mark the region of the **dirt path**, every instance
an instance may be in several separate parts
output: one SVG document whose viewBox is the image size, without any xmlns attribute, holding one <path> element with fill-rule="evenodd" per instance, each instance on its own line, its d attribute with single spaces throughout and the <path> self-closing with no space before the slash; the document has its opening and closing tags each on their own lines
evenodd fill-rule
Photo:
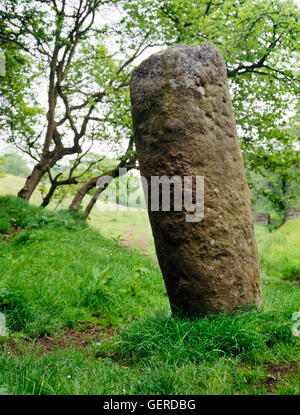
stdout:
<svg viewBox="0 0 300 415">
<path fill-rule="evenodd" d="M 122 237 L 123 239 L 120 243 L 121 246 L 133 247 L 137 247 L 138 248 L 145 254 L 149 254 L 149 252 L 147 246 L 147 233 L 145 232 L 142 233 L 138 240 L 133 240 L 132 236 L 135 232 L 135 231 L 134 227 L 129 227 L 127 231 Z"/>
<path fill-rule="evenodd" d="M 110 340 L 112 336 L 119 333 L 119 329 L 114 329 L 109 327 L 105 327 L 94 325 L 84 325 L 84 327 L 75 329 L 67 329 L 57 335 L 42 335 L 36 338 L 29 337 L 25 338 L 23 342 L 17 342 L 12 338 L 7 342 L 0 345 L 0 351 L 3 353 L 6 349 L 6 354 L 21 354 L 26 350 L 36 351 L 38 354 L 51 352 L 56 350 L 67 349 L 71 346 L 80 347 L 86 347 L 97 342 L 103 341 L 104 342 Z"/>
</svg>

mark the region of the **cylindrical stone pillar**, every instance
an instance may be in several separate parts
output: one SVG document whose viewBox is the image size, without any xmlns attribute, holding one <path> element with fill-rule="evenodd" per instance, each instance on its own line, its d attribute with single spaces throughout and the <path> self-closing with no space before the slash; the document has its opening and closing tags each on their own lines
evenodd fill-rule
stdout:
<svg viewBox="0 0 300 415">
<path fill-rule="evenodd" d="M 149 204 L 148 210 L 158 258 L 165 282 L 173 314 L 194 316 L 223 311 L 231 312 L 247 307 L 259 307 L 261 303 L 260 278 L 249 191 L 246 180 L 227 80 L 226 68 L 220 51 L 212 43 L 198 46 L 179 45 L 152 55 L 133 72 L 131 82 L 131 97 L 134 134 L 140 170 L 150 186 L 152 176 L 194 176 L 204 176 L 204 219 L 198 222 L 187 222 L 185 217 L 191 213 L 186 211 L 152 211 Z"/>
</svg>

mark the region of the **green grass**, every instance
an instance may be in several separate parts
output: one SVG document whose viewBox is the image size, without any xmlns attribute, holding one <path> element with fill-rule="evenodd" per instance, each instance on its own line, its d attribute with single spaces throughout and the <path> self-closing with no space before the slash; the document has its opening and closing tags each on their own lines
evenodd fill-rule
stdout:
<svg viewBox="0 0 300 415">
<path fill-rule="evenodd" d="M 29 334 L 37 335 L 54 332 L 61 327 L 73 327 L 76 322 L 82 319 L 91 319 L 93 313 L 101 314 L 102 324 L 120 324 L 120 321 L 127 321 L 141 315 L 148 307 L 150 311 L 160 298 L 166 303 L 159 268 L 137 250 L 119 247 L 118 243 L 106 239 L 91 229 L 79 218 L 68 212 L 62 211 L 57 214 L 39 209 L 11 196 L 0 198 L 2 208 L 6 207 L 9 213 L 14 212 L 13 223 L 26 228 L 23 232 L 14 234 L 10 242 L 0 242 L 0 309 L 6 313 L 9 328 Z M 143 292 L 147 292 L 147 296 L 143 296 Z"/>
<path fill-rule="evenodd" d="M 8 214 L 5 210 L 0 207 L 0 232 L 3 233 L 7 233 L 10 229 L 11 225 L 10 224 L 10 218 Z"/>
<path fill-rule="evenodd" d="M 220 315 L 192 320 L 171 318 L 167 296 L 159 267 L 153 262 L 154 254 L 144 255 L 138 249 L 121 247 L 115 235 L 126 233 L 131 226 L 146 231 L 147 218 L 137 211 L 119 212 L 116 222 L 109 212 L 96 212 L 100 221 L 98 227 L 106 237 L 82 221 L 79 216 L 66 211 L 55 213 L 28 204 L 14 197 L 0 197 L 0 220 L 14 230 L 14 234 L 0 239 L 0 311 L 6 315 L 10 338 L 2 338 L 0 346 L 0 393 L 23 394 L 300 394 L 299 372 L 279 369 L 286 367 L 293 368 L 300 358 L 300 340 L 292 335 L 292 314 L 300 310 L 300 288 L 278 270 L 274 249 L 294 261 L 289 254 L 298 244 L 296 231 L 300 221 L 293 221 L 271 234 L 262 226 L 256 227 L 263 277 L 263 307 L 261 311 L 249 311 L 237 316 Z M 39 343 L 40 336 L 63 337 L 66 329 L 78 330 L 87 325 L 121 329 L 111 337 L 105 335 L 91 339 L 85 347 L 74 345 L 48 352 Z M 268 386 L 268 375 L 276 375 L 276 387 L 272 389 Z M 272 370 L 272 366 L 279 367 L 277 374 Z M 30 345 L 35 340 L 39 348 Z"/>
<path fill-rule="evenodd" d="M 263 270 L 268 274 L 272 276 L 286 278 L 284 279 L 296 280 L 300 281 L 300 219 L 293 219 L 286 223 L 275 232 L 273 232 L 266 237 L 260 244 L 260 264 Z"/>
<path fill-rule="evenodd" d="M 103 203 L 97 202 L 89 218 L 89 223 L 91 227 L 99 232 L 105 237 L 110 239 L 114 238 L 133 246 L 142 247 L 144 252 L 148 252 L 152 259 L 156 259 L 154 243 L 147 213 L 145 210 L 132 208 L 125 209 L 117 205 L 112 207 L 119 209 L 113 212 L 107 210 L 103 210 Z M 16 196 L 21 187 L 24 185 L 25 179 L 15 176 L 6 173 L 2 179 L 0 176 L 0 195 L 6 195 L 8 194 Z M 35 206 L 39 206 L 42 200 L 40 193 L 37 189 L 33 194 L 30 202 Z M 68 197 L 62 204 L 63 209 L 67 209 L 72 199 Z M 83 206 L 86 206 L 89 201 L 89 196 L 86 196 L 83 202 Z M 49 206 L 50 210 L 55 208 L 55 203 L 50 202 Z M 0 223 L 0 234 L 1 232 L 1 221 Z"/>
<path fill-rule="evenodd" d="M 132 324 L 130 329 L 126 328 L 121 334 L 122 340 L 119 352 L 127 356 L 131 356 L 138 361 L 148 361 L 158 357 L 162 361 L 175 365 L 182 365 L 190 362 L 197 363 L 204 360 L 209 362 L 217 360 L 222 357 L 233 358 L 237 356 L 243 361 L 254 363 L 262 361 L 265 352 L 272 346 L 281 342 L 285 344 L 294 343 L 290 333 L 290 324 L 286 323 L 289 316 L 282 309 L 280 313 L 269 312 L 265 309 L 265 313 L 244 313 L 241 317 L 221 315 L 192 320 L 177 320 L 164 316 L 157 316 L 145 318 Z"/>
</svg>

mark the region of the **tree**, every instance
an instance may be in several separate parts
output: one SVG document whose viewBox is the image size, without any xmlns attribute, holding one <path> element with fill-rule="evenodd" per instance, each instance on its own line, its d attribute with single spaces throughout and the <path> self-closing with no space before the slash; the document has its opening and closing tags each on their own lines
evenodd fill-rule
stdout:
<svg viewBox="0 0 300 415">
<path fill-rule="evenodd" d="M 261 167 L 262 158 L 254 156 L 260 148 L 274 153 L 285 146 L 288 138 L 282 130 L 286 123 L 285 116 L 292 109 L 299 90 L 299 80 L 293 68 L 296 63 L 296 54 L 299 49 L 299 41 L 297 35 L 299 27 L 299 9 L 293 0 L 221 0 L 217 1 L 209 0 L 155 0 L 147 1 L 133 2 L 125 2 L 126 15 L 123 21 L 129 34 L 133 25 L 140 25 L 150 30 L 154 23 L 159 29 L 156 33 L 157 38 L 169 46 L 180 43 L 195 45 L 203 43 L 212 42 L 219 48 L 224 56 L 243 153 L 251 153 L 252 157 L 244 159 L 246 163 L 251 159 L 251 168 Z"/>
<path fill-rule="evenodd" d="M 31 138 L 34 134 L 35 128 L 38 124 L 40 115 L 42 111 L 30 86 L 35 84 L 37 74 L 34 71 L 32 66 L 33 60 L 26 46 L 21 46 L 18 35 L 14 36 L 7 28 L 8 19 L 5 19 L 2 15 L 1 5 L 0 8 L 0 41 L 1 53 L 3 53 L 5 71 L 0 77 L 0 138 L 8 143 L 15 144 L 23 151 L 28 153 L 28 150 L 21 147 L 16 143 L 16 134 L 22 135 L 24 141 L 30 142 Z"/>
<path fill-rule="evenodd" d="M 256 202 L 263 200 L 269 205 L 269 209 L 274 209 L 283 220 L 285 218 L 288 207 L 293 205 L 299 203 L 300 177 L 300 164 L 299 153 L 292 149 L 285 149 L 282 151 L 277 151 L 272 153 L 262 152 L 258 155 L 262 158 L 260 173 L 257 174 L 258 168 L 255 173 L 249 169 L 248 173 L 248 180 L 255 203 Z"/>
<path fill-rule="evenodd" d="M 130 170 L 136 167 L 136 156 L 133 156 L 130 160 L 123 164 L 120 163 L 116 168 L 102 175 L 105 176 L 110 179 L 104 187 L 98 187 L 96 191 L 89 202 L 84 211 L 83 217 L 86 219 L 90 214 L 96 202 L 100 195 L 107 187 L 112 180 L 119 177 L 124 174 L 125 174 Z M 124 170 L 123 171 L 120 169 L 124 168 Z M 97 180 L 101 178 L 99 176 Z"/>
<path fill-rule="evenodd" d="M 99 157 L 93 160 L 86 160 L 85 157 L 89 151 L 89 149 L 84 153 L 77 156 L 76 159 L 71 162 L 69 167 L 67 169 L 66 167 L 56 173 L 53 178 L 53 173 L 49 169 L 48 174 L 50 185 L 47 191 L 47 186 L 43 182 L 44 186 L 39 190 L 41 191 L 43 200 L 40 207 L 47 207 L 58 188 L 60 195 L 56 197 L 62 202 L 62 200 L 72 193 L 72 189 L 66 189 L 66 186 L 72 185 L 76 185 L 84 180 L 93 167 L 96 167 L 98 172 L 101 163 L 105 157 L 103 156 L 99 158 Z M 63 185 L 64 189 L 61 188 Z"/>
<path fill-rule="evenodd" d="M 104 8 L 117 4 L 116 0 L 80 0 L 73 2 L 66 0 L 7 0 L 5 6 L 0 9 L 0 38 L 3 44 L 7 45 L 7 54 L 13 54 L 16 49 L 23 58 L 28 74 L 26 80 L 20 76 L 24 84 L 19 93 L 26 92 L 23 100 L 25 112 L 32 112 L 29 118 L 14 112 L 17 107 L 14 98 L 14 84 L 10 90 L 5 91 L 3 100 L 13 109 L 9 115 L 1 114 L 7 139 L 31 156 L 36 163 L 24 186 L 19 192 L 19 197 L 29 200 L 41 179 L 58 161 L 67 156 L 81 153 L 86 143 L 91 139 L 116 141 L 129 139 L 131 124 L 129 109 L 129 95 L 124 89 L 128 86 L 130 64 L 143 52 L 147 34 L 136 44 L 136 38 L 130 47 L 122 45 L 122 55 L 115 59 L 115 54 L 106 48 L 107 38 L 112 32 L 107 25 L 98 22 Z M 45 109 L 40 105 L 34 105 L 34 109 L 28 104 L 33 95 L 37 104 L 42 90 L 47 84 L 47 105 Z M 19 78 L 14 72 L 13 79 Z"/>
<path fill-rule="evenodd" d="M 260 178 L 252 179 L 254 169 L 248 169 L 248 177 L 250 185 L 254 190 L 257 199 L 263 198 L 268 201 L 274 210 L 284 219 L 286 215 L 288 206 L 299 203 L 300 177 L 299 130 L 299 105 L 296 109 L 296 115 L 290 118 L 286 128 L 280 130 L 285 139 L 282 146 L 265 147 L 259 148 L 256 154 L 248 154 L 248 163 L 251 167 L 252 162 L 251 158 L 255 157 L 255 172 L 259 174 Z"/>
<path fill-rule="evenodd" d="M 291 109 L 299 88 L 293 68 L 298 50 L 297 33 L 299 10 L 292 0 L 221 0 L 217 2 L 209 0 L 155 0 L 151 1 L 81 0 L 74 2 L 67 0 L 6 0 L 5 8 L 0 8 L 0 42 L 5 48 L 9 70 L 1 86 L 1 104 L 6 110 L 0 112 L 1 133 L 35 160 L 36 164 L 24 187 L 18 195 L 28 200 L 41 178 L 63 157 L 81 152 L 92 135 L 97 140 L 128 140 L 132 132 L 129 108 L 128 82 L 130 71 L 136 59 L 147 47 L 157 44 L 172 45 L 178 43 L 197 44 L 212 41 L 220 48 L 225 59 L 239 133 L 246 164 L 254 170 L 259 168 L 263 159 L 255 155 L 264 150 L 273 154 L 285 146 L 286 138 L 282 132 L 287 111 Z M 98 21 L 102 10 L 117 5 L 121 8 L 121 23 L 110 27 Z M 39 100 L 40 91 L 47 85 L 47 103 L 45 109 Z M 109 47 L 112 42 L 117 43 L 116 52 L 112 52 Z"/>
<path fill-rule="evenodd" d="M 88 217 L 96 202 L 101 193 L 105 190 L 111 181 L 116 178 L 130 170 L 136 167 L 136 163 L 137 159 L 135 151 L 133 151 L 133 138 L 131 137 L 128 147 L 124 156 L 120 160 L 119 164 L 112 168 L 108 169 L 104 169 L 101 173 L 96 176 L 92 177 L 88 180 L 79 188 L 70 205 L 68 209 L 74 210 L 78 210 L 80 207 L 83 199 L 92 189 L 96 188 L 98 180 L 104 177 L 110 178 L 103 187 L 98 187 L 85 209 L 84 214 L 84 218 Z"/>
</svg>

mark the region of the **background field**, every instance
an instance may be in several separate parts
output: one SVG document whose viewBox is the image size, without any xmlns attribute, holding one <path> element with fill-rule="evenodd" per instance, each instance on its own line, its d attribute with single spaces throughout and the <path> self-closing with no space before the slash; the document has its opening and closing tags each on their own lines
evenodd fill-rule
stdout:
<svg viewBox="0 0 300 415">
<path fill-rule="evenodd" d="M 134 245 L 140 247 L 144 253 L 149 253 L 152 257 L 156 257 L 153 238 L 146 210 L 131 208 L 126 209 L 120 205 L 110 206 L 114 211 L 110 211 L 104 203 L 97 202 L 88 220 L 91 227 L 99 231 L 104 236 L 110 238 L 117 238 L 125 245 Z M 10 194 L 15 196 L 24 183 L 26 179 L 8 174 L 6 174 L 4 178 L 0 178 L 0 195 Z M 42 198 L 38 190 L 32 195 L 31 203 L 38 206 L 42 203 Z M 61 208 L 67 208 L 72 199 L 68 198 L 62 203 Z M 89 200 L 89 196 L 86 196 L 82 205 L 85 207 Z M 55 203 L 52 201 L 48 207 L 54 209 Z"/>
</svg>

